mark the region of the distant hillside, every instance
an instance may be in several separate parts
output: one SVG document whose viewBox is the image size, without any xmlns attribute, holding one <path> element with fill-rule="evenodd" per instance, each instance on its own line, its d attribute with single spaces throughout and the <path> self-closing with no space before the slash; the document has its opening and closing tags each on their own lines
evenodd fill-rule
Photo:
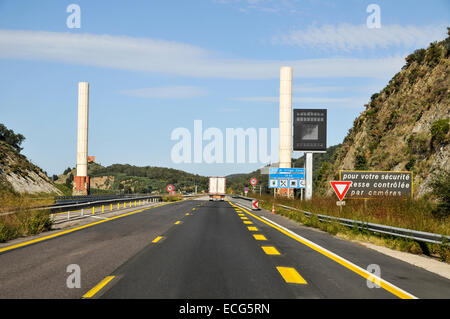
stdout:
<svg viewBox="0 0 450 319">
<path fill-rule="evenodd" d="M 195 182 L 198 186 L 198 192 L 204 191 L 208 192 L 208 178 L 203 176 L 192 174 L 179 170 L 168 168 L 147 166 L 141 167 L 125 164 L 115 164 L 105 167 L 97 163 L 88 163 L 88 174 L 91 178 L 91 191 L 101 190 L 116 193 L 122 192 L 127 193 L 139 193 L 166 192 L 166 188 L 168 184 L 174 185 L 176 191 L 191 192 L 195 191 Z M 67 169 L 65 173 L 59 176 L 57 183 L 65 183 L 68 178 L 76 175 L 76 169 Z"/>
<path fill-rule="evenodd" d="M 319 191 L 330 193 L 331 189 L 328 184 L 329 180 L 337 179 L 339 170 L 344 169 L 395 171 L 410 170 L 414 172 L 414 188 L 415 196 L 419 197 L 431 191 L 430 183 L 434 174 L 441 174 L 450 170 L 449 153 L 450 84 L 449 67 L 450 37 L 445 40 L 433 43 L 426 49 L 417 50 L 406 58 L 406 63 L 400 72 L 395 75 L 381 92 L 373 94 L 370 101 L 359 117 L 355 119 L 353 127 L 349 131 L 341 146 L 337 149 L 334 159 L 329 165 L 322 166 L 320 179 L 317 184 Z"/>
<path fill-rule="evenodd" d="M 20 143 L 9 143 L 5 141 L 11 141 L 14 139 L 5 139 L 3 134 L 0 139 L 0 190 L 8 190 L 23 194 L 27 193 L 31 194 L 38 193 L 54 193 L 59 195 L 62 194 L 52 183 L 45 173 L 40 168 L 33 164 L 23 155 L 19 153 L 22 148 L 19 147 Z M 2 129 L 5 128 L 2 124 Z"/>
</svg>

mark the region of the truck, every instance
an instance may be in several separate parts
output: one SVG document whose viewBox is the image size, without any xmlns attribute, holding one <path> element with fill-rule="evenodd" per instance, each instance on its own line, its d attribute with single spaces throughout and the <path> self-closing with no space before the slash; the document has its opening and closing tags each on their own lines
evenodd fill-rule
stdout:
<svg viewBox="0 0 450 319">
<path fill-rule="evenodd" d="M 217 200 L 224 201 L 226 192 L 226 178 L 224 177 L 210 177 L 209 180 L 209 200 L 212 201 Z"/>
</svg>

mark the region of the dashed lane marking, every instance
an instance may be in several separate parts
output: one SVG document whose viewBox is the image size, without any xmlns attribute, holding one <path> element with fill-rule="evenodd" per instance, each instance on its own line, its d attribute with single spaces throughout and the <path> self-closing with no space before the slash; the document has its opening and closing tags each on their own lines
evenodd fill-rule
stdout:
<svg viewBox="0 0 450 319">
<path fill-rule="evenodd" d="M 114 276 L 108 276 L 105 278 L 98 284 L 83 296 L 82 298 L 91 298 L 105 286 L 113 279 L 116 277 Z"/>
<path fill-rule="evenodd" d="M 268 239 L 263 235 L 261 234 L 257 234 L 253 235 L 253 236 L 255 240 L 260 240 L 264 241 Z"/>
<path fill-rule="evenodd" d="M 161 236 L 159 236 L 155 238 L 152 242 L 152 243 L 156 243 L 160 241 L 160 240 L 164 238 Z"/>
<path fill-rule="evenodd" d="M 274 247 L 272 246 L 263 246 L 261 247 L 266 254 L 271 255 L 280 255 L 279 251 Z"/>
<path fill-rule="evenodd" d="M 294 268 L 290 267 L 276 267 L 279 272 L 285 281 L 288 283 L 303 284 L 308 284 L 305 280 Z"/>
</svg>

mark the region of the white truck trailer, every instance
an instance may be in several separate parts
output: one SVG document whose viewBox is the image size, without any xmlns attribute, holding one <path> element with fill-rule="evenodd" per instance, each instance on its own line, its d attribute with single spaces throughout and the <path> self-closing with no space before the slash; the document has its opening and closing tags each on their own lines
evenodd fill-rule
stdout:
<svg viewBox="0 0 450 319">
<path fill-rule="evenodd" d="M 209 199 L 210 201 L 217 200 L 224 201 L 226 192 L 226 178 L 224 177 L 210 177 L 209 182 Z"/>
</svg>

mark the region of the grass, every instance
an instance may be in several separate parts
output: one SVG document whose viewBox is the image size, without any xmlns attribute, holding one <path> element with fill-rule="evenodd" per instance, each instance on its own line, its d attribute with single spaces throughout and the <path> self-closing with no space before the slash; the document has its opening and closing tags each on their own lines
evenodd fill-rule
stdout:
<svg viewBox="0 0 450 319">
<path fill-rule="evenodd" d="M 450 235 L 450 218 L 436 218 L 432 213 L 433 205 L 424 199 L 411 201 L 386 198 L 367 201 L 365 208 L 363 200 L 348 200 L 342 211 L 336 205 L 336 199 L 332 197 L 317 197 L 309 201 L 301 201 L 297 199 L 275 198 L 269 195 L 260 196 L 262 207 L 271 211 L 273 203 L 289 206 L 313 213 L 374 223 L 446 235 Z M 360 240 L 402 251 L 418 254 L 424 254 L 437 257 L 446 262 L 450 262 L 450 246 L 441 244 L 420 243 L 416 241 L 392 236 L 378 234 L 356 227 L 351 228 L 334 223 L 322 222 L 313 214 L 309 219 L 302 212 L 276 207 L 277 213 L 307 226 L 317 228 L 342 238 L 354 240 Z"/>
<path fill-rule="evenodd" d="M 45 210 L 40 210 L 40 211 L 29 209 L 34 206 L 48 205 L 53 203 L 53 198 L 49 196 L 39 195 L 29 195 L 25 196 L 13 193 L 13 192 L 1 190 L 0 193 L 0 214 L 13 211 L 17 213 L 0 216 L 0 242 L 3 242 L 20 237 L 38 234 L 45 231 L 50 230 L 52 224 L 49 215 L 49 211 Z"/>
<path fill-rule="evenodd" d="M 183 196 L 180 194 L 173 195 L 163 194 L 162 197 L 162 201 L 165 202 L 169 202 L 178 201 L 183 199 Z"/>
</svg>

